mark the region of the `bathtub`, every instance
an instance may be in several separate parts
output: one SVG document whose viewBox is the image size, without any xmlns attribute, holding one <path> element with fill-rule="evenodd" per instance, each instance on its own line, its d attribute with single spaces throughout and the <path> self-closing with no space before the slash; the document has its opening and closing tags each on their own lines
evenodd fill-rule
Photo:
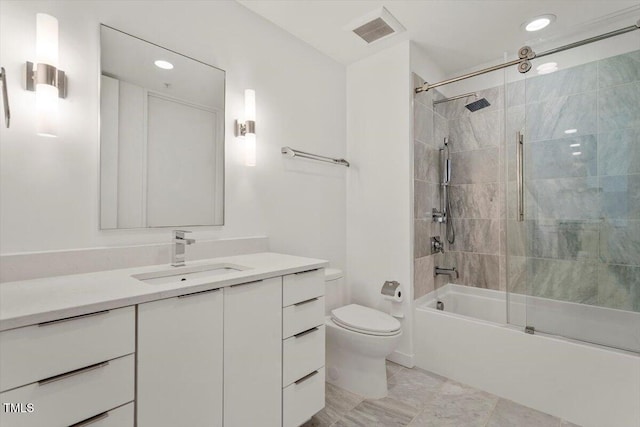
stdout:
<svg viewBox="0 0 640 427">
<path fill-rule="evenodd" d="M 414 301 L 415 343 L 415 364 L 419 367 L 553 415 L 585 427 L 640 427 L 640 350 L 640 313 L 630 312 L 532 297 L 509 295 L 510 320 L 507 324 L 506 292 L 448 284 Z M 542 331 L 562 324 L 561 333 L 583 341 L 572 340 L 542 333 L 526 334 L 521 326 L 511 326 L 515 324 L 524 325 L 526 320 Z M 585 341 L 601 342 L 604 336 L 609 344 L 631 350 L 627 351 L 586 343 Z M 436 308 L 438 302 L 444 305 L 443 311 Z"/>
</svg>

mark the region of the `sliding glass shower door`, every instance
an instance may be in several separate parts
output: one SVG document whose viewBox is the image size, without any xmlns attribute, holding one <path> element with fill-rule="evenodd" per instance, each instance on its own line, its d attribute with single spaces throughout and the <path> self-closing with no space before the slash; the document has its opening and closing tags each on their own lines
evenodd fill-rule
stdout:
<svg viewBox="0 0 640 427">
<path fill-rule="evenodd" d="M 633 33 L 533 61 L 532 70 L 523 78 L 507 85 L 506 133 L 507 207 L 506 217 L 507 251 L 507 275 L 510 323 L 522 326 L 530 333 L 547 333 L 632 351 L 640 352 L 640 34 Z"/>
</svg>

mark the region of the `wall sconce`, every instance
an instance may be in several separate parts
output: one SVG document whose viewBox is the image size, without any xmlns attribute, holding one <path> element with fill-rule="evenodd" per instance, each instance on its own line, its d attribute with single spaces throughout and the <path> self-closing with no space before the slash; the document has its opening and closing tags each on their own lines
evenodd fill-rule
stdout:
<svg viewBox="0 0 640 427">
<path fill-rule="evenodd" d="M 256 110 L 255 91 L 248 88 L 245 92 L 245 121 L 243 124 L 236 119 L 235 126 L 235 136 L 243 136 L 245 141 L 245 165 L 250 166 L 256 166 L 256 139 L 255 128 Z"/>
<path fill-rule="evenodd" d="M 39 13 L 36 16 L 36 63 L 26 62 L 26 84 L 27 90 L 36 91 L 36 130 L 38 135 L 52 137 L 57 137 L 58 113 L 58 98 L 66 98 L 66 76 L 64 72 L 58 69 L 58 20 L 50 15 Z"/>
</svg>

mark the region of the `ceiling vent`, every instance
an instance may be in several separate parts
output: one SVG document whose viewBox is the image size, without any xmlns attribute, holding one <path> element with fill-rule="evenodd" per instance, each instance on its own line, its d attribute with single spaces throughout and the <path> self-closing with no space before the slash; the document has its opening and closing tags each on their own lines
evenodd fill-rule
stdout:
<svg viewBox="0 0 640 427">
<path fill-rule="evenodd" d="M 382 7 L 350 23 L 346 28 L 353 32 L 368 44 L 404 31 L 406 30 L 395 17 L 388 12 L 386 8 Z"/>
</svg>

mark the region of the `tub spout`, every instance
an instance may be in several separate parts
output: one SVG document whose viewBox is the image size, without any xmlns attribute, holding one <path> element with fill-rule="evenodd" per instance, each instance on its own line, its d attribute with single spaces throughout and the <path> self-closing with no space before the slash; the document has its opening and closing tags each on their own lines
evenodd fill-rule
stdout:
<svg viewBox="0 0 640 427">
<path fill-rule="evenodd" d="M 455 276 L 455 278 L 459 278 L 459 274 L 456 268 L 457 267 L 448 268 L 444 268 L 436 266 L 434 268 L 434 276 L 440 275 L 444 275 Z"/>
</svg>

